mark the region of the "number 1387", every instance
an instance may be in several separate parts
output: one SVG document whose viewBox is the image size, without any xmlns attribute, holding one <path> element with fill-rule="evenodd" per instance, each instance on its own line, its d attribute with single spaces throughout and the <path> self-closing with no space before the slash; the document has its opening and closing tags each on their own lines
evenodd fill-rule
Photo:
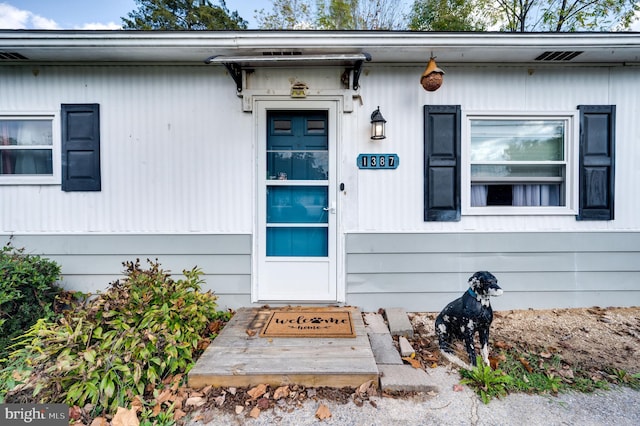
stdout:
<svg viewBox="0 0 640 426">
<path fill-rule="evenodd" d="M 358 158 L 358 167 L 362 169 L 393 169 L 397 168 L 398 164 L 398 159 L 397 155 L 393 154 L 361 154 Z"/>
</svg>

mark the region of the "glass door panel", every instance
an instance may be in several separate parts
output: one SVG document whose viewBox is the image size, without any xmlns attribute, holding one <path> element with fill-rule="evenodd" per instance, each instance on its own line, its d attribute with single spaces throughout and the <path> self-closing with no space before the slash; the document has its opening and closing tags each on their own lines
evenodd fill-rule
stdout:
<svg viewBox="0 0 640 426">
<path fill-rule="evenodd" d="M 266 256 L 307 257 L 328 257 L 328 227 L 329 201 L 328 197 L 329 161 L 329 154 L 326 112 L 270 111 L 268 115 L 268 133 L 266 155 L 266 172 L 267 179 L 266 198 Z"/>
</svg>

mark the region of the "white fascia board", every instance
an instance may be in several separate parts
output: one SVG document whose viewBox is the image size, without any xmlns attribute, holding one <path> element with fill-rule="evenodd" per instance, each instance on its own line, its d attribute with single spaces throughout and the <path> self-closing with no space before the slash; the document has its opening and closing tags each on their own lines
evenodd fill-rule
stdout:
<svg viewBox="0 0 640 426">
<path fill-rule="evenodd" d="M 41 60 L 62 61 L 113 61 L 144 62 L 174 60 L 179 62 L 202 61 L 209 56 L 253 54 L 264 51 L 297 51 L 319 53 L 370 52 L 373 62 L 420 62 L 431 53 L 437 55 L 439 61 L 476 62 L 485 56 L 491 61 L 524 62 L 537 51 L 554 50 L 583 50 L 594 54 L 592 61 L 615 62 L 623 61 L 632 62 L 640 61 L 640 33 L 621 32 L 615 33 L 469 33 L 343 31 L 190 31 L 168 32 L 139 31 L 58 31 L 8 30 L 0 32 L 0 51 L 33 51 L 33 57 Z M 620 58 L 608 54 L 607 49 L 622 52 Z"/>
</svg>

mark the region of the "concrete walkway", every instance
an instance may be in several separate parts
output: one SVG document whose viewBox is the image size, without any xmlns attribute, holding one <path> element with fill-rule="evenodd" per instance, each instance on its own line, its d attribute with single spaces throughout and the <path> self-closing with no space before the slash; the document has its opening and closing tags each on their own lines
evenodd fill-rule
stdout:
<svg viewBox="0 0 640 426">
<path fill-rule="evenodd" d="M 249 426 L 286 425 L 296 426 L 313 425 L 376 426 L 447 425 L 500 426 L 546 426 L 565 425 L 598 426 L 602 425 L 635 426 L 640 424 L 640 392 L 625 388 L 617 388 L 592 394 L 562 394 L 558 397 L 517 394 L 510 395 L 500 400 L 493 400 L 485 406 L 471 389 L 464 387 L 458 392 L 453 387 L 460 382 L 458 373 L 446 367 L 438 367 L 427 371 L 431 383 L 436 384 L 440 391 L 408 398 L 374 397 L 360 408 L 352 402 L 343 404 L 327 401 L 308 400 L 298 407 L 277 407 L 263 411 L 257 419 L 248 417 L 246 411 L 239 415 L 228 414 L 216 409 L 206 415 L 212 419 L 209 423 L 193 422 L 187 426 L 218 425 L 245 425 Z M 314 416 L 320 404 L 327 405 L 332 417 L 321 421 Z"/>
</svg>

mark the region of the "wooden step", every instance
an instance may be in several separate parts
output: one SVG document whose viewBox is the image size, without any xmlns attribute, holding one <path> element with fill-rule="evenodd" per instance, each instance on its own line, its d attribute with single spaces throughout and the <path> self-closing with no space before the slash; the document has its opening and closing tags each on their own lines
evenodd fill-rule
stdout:
<svg viewBox="0 0 640 426">
<path fill-rule="evenodd" d="M 357 387 L 372 379 L 377 385 L 379 374 L 360 311 L 356 308 L 350 308 L 356 334 L 356 338 L 264 338 L 259 336 L 259 329 L 255 329 L 254 318 L 264 316 L 264 311 L 259 308 L 240 308 L 219 335 L 204 352 L 188 375 L 188 385 L 195 389 L 210 385 L 217 387 L 245 387 L 267 384 L 274 386 L 296 384 L 311 387 Z M 251 328 L 253 336 L 246 333 Z"/>
</svg>

